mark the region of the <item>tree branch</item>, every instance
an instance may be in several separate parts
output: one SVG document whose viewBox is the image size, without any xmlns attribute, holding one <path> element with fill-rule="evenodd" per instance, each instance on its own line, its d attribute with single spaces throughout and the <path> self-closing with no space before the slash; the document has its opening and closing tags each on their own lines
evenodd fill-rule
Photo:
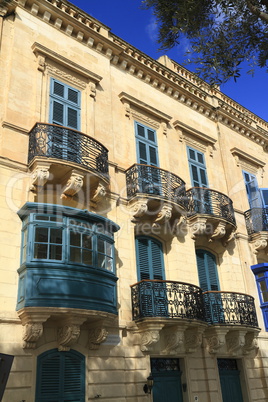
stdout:
<svg viewBox="0 0 268 402">
<path fill-rule="evenodd" d="M 251 1 L 247 0 L 246 2 L 250 11 L 255 15 L 261 19 L 263 21 L 268 24 L 268 14 L 263 12 L 256 6 L 251 3 Z"/>
</svg>

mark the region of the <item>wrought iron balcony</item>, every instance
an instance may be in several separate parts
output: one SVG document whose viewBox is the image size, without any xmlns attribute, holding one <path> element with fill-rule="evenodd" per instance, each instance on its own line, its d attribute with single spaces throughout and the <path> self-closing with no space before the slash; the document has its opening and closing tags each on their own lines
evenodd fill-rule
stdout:
<svg viewBox="0 0 268 402">
<path fill-rule="evenodd" d="M 170 172 L 153 166 L 140 164 L 133 164 L 126 172 L 127 196 L 130 199 L 138 194 L 153 195 L 151 196 L 162 198 L 169 201 L 174 202 L 184 207 L 186 204 L 185 197 L 186 193 L 185 188 L 185 182 L 181 178 Z"/>
<path fill-rule="evenodd" d="M 267 231 L 268 233 L 268 208 L 252 208 L 244 213 L 246 224 L 248 234 L 251 235 L 258 232 Z"/>
<path fill-rule="evenodd" d="M 194 187 L 186 191 L 186 196 L 188 200 L 188 216 L 192 216 L 197 214 L 201 214 L 213 216 L 213 217 L 226 220 L 229 223 L 236 225 L 232 200 L 229 197 L 222 193 L 208 188 Z"/>
<path fill-rule="evenodd" d="M 100 143 L 94 139 L 82 133 L 72 129 L 52 124 L 42 123 L 36 123 L 35 125 L 29 133 L 29 147 L 28 162 L 30 163 L 34 158 L 38 156 L 57 159 L 75 163 L 91 171 L 106 175 L 108 174 L 108 150 Z"/>
<path fill-rule="evenodd" d="M 205 320 L 204 308 L 202 292 L 201 288 L 191 284 L 173 281 L 155 280 L 143 280 L 131 286 L 132 300 L 132 312 L 133 320 L 138 320 L 150 317 L 154 318 L 157 317 L 173 319 Z"/>
<path fill-rule="evenodd" d="M 258 326 L 257 318 L 254 301 L 254 297 L 241 293 L 226 292 L 214 291 L 210 291 L 208 292 L 204 292 L 203 297 L 204 297 L 205 313 L 206 320 L 208 324 L 213 325 L 217 324 L 230 325 L 248 326 L 257 328 Z"/>
</svg>

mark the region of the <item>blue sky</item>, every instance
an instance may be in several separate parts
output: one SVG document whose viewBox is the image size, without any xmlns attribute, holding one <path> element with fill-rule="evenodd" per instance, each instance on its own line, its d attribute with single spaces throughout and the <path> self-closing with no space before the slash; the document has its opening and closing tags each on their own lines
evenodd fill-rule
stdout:
<svg viewBox="0 0 268 402">
<path fill-rule="evenodd" d="M 72 3 L 103 23 L 109 27 L 113 33 L 156 60 L 162 53 L 158 52 L 157 35 L 157 30 L 151 10 L 144 10 L 140 8 L 141 0 L 71 0 Z M 265 69 L 257 69 L 253 77 L 246 73 L 249 68 L 245 67 L 239 79 L 235 83 L 233 79 L 221 87 L 221 91 L 268 122 L 267 92 L 268 86 L 268 74 Z M 183 42 L 180 46 L 165 53 L 178 63 L 182 63 L 186 44 Z M 186 68 L 191 70 L 191 66 Z"/>
</svg>

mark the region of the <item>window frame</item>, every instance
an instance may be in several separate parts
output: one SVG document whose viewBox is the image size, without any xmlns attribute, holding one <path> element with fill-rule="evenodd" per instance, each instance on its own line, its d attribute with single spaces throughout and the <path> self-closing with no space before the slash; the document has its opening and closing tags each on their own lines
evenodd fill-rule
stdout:
<svg viewBox="0 0 268 402">
<path fill-rule="evenodd" d="M 193 188 L 194 187 L 209 188 L 209 184 L 207 172 L 205 154 L 197 149 L 187 146 L 187 154 L 189 166 L 191 182 Z M 197 161 L 199 160 L 193 160 L 190 155 L 191 150 L 192 151 L 197 155 L 199 154 L 202 155 L 203 161 L 203 163 L 199 162 Z M 198 180 L 196 181 L 193 177 L 192 166 L 194 166 L 197 168 L 197 172 Z M 202 179 L 200 174 L 201 170 L 202 169 L 203 169 L 205 177 L 206 184 L 202 184 Z M 196 182 L 198 181 L 197 187 L 194 183 Z"/>
</svg>

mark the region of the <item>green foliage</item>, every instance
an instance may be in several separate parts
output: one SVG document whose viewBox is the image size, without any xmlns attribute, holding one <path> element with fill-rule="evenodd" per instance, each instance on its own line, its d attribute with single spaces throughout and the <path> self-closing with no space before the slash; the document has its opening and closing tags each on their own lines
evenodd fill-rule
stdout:
<svg viewBox="0 0 268 402">
<path fill-rule="evenodd" d="M 253 63 L 265 68 L 268 58 L 268 0 L 159 0 L 143 0 L 142 5 L 146 8 L 152 8 L 158 24 L 158 41 L 161 50 L 167 50 L 179 44 L 181 40 L 186 38 L 189 42 L 190 48 L 186 55 L 187 60 L 186 64 L 195 64 L 197 74 L 211 84 L 218 84 L 228 81 L 232 76 L 235 80 L 240 76 L 241 62 L 248 61 L 254 70 Z"/>
</svg>

